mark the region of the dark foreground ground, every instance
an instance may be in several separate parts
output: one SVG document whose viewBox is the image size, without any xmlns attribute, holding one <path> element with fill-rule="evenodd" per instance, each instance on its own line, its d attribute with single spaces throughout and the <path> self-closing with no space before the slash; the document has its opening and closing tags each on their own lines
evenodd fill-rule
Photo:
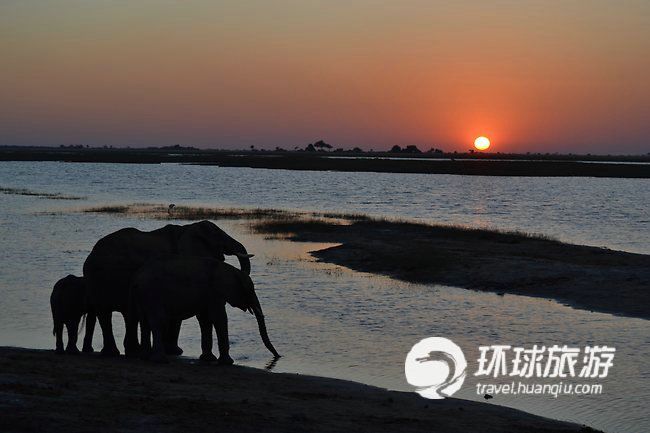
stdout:
<svg viewBox="0 0 650 433">
<path fill-rule="evenodd" d="M 3 433 L 20 432 L 235 432 L 485 432 L 523 433 L 580 432 L 596 431 L 589 428 L 539 417 L 522 412 L 489 404 L 450 399 L 439 401 L 426 400 L 413 393 L 393 392 L 345 381 L 289 374 L 274 373 L 243 367 L 221 367 L 200 364 L 182 358 L 164 366 L 138 360 L 106 359 L 99 356 L 64 356 L 48 351 L 0 347 L 0 429 Z"/>
<path fill-rule="evenodd" d="M 537 176 L 552 177 L 563 176 L 634 178 L 650 178 L 650 164 L 637 164 L 637 162 L 648 162 L 650 157 L 646 156 L 538 155 L 504 154 L 441 154 L 433 158 L 428 154 L 359 153 L 347 152 L 335 153 L 309 152 L 266 152 L 199 150 L 175 149 L 171 150 L 153 149 L 96 149 L 40 148 L 0 147 L 0 161 L 47 161 L 125 163 L 184 163 L 222 166 L 296 170 L 360 172 L 379 172 L 503 176 Z"/>
</svg>

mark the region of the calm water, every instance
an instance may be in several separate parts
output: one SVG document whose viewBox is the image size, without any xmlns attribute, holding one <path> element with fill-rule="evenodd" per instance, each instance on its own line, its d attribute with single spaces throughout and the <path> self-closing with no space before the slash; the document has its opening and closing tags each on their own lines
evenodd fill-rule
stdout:
<svg viewBox="0 0 650 433">
<path fill-rule="evenodd" d="M 463 177 L 459 176 L 280 171 L 171 165 L 128 165 L 37 163 L 0 163 L 0 187 L 25 188 L 36 191 L 86 196 L 84 201 L 50 200 L 34 197 L 0 194 L 0 240 L 2 244 L 0 274 L 0 345 L 53 348 L 48 297 L 54 281 L 68 273 L 80 274 L 83 261 L 98 238 L 125 225 L 148 230 L 160 226 L 161 222 L 104 215 L 71 213 L 49 214 L 41 211 L 77 208 L 101 203 L 162 202 L 351 211 L 462 224 L 475 224 L 550 234 L 565 240 L 639 252 L 650 253 L 649 222 L 650 182 L 644 180 Z M 489 402 L 506 405 L 550 417 L 583 423 L 612 432 L 650 432 L 646 411 L 650 390 L 650 328 L 647 321 L 576 310 L 547 300 L 479 293 L 449 287 L 412 285 L 312 261 L 307 252 L 324 246 L 267 240 L 249 233 L 244 223 L 218 222 L 254 252 L 253 276 L 268 319 L 269 333 L 282 356 L 273 371 L 302 372 L 348 379 L 398 390 L 411 390 L 403 376 L 403 360 L 411 345 L 425 337 L 437 335 L 451 338 L 463 348 L 469 361 L 477 358 L 476 347 L 482 344 L 509 344 L 528 347 L 533 344 L 608 345 L 617 347 L 615 366 L 604 383 L 603 395 L 517 398 L 499 396 Z M 230 314 L 233 356 L 240 364 L 262 367 L 271 360 L 258 336 L 254 319 L 234 308 Z M 197 355 L 200 349 L 198 326 L 192 321 L 184 323 L 181 342 L 188 355 Z M 471 376 L 456 397 L 477 399 Z"/>
</svg>

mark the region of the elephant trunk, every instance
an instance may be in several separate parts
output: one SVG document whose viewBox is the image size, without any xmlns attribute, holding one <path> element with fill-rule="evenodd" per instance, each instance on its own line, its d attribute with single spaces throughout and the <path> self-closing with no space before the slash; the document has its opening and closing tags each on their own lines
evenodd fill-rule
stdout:
<svg viewBox="0 0 650 433">
<path fill-rule="evenodd" d="M 234 244 L 230 246 L 230 254 L 235 255 L 238 259 L 240 264 L 240 268 L 242 272 L 246 275 L 250 275 L 251 267 L 250 258 L 254 256 L 253 254 L 249 254 L 246 249 L 242 244 L 238 242 L 233 240 Z M 226 250 L 226 254 L 229 254 L 228 250 Z"/>
<path fill-rule="evenodd" d="M 281 357 L 272 344 L 268 336 L 265 323 L 265 321 L 260 305 L 253 307 L 253 311 L 255 315 L 258 324 L 260 335 L 265 346 L 274 356 L 276 358 Z"/>
<path fill-rule="evenodd" d="M 246 306 L 242 309 L 250 311 L 254 314 L 258 324 L 260 335 L 265 346 L 274 356 L 276 358 L 281 357 L 272 344 L 269 338 L 262 309 L 258 298 L 255 291 L 253 283 L 249 276 L 243 277 L 244 295 L 246 299 L 245 304 Z"/>
<path fill-rule="evenodd" d="M 249 275 L 250 275 L 251 269 L 250 256 L 252 255 L 246 254 L 241 254 L 237 253 L 236 255 L 239 261 L 241 270 L 244 274 Z"/>
</svg>

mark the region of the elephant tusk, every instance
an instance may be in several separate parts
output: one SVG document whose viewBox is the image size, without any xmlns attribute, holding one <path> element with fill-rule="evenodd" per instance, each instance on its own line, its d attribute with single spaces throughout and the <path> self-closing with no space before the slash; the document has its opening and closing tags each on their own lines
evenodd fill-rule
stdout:
<svg viewBox="0 0 650 433">
<path fill-rule="evenodd" d="M 235 253 L 233 254 L 239 258 L 250 258 L 254 257 L 254 254 L 247 254 Z"/>
</svg>

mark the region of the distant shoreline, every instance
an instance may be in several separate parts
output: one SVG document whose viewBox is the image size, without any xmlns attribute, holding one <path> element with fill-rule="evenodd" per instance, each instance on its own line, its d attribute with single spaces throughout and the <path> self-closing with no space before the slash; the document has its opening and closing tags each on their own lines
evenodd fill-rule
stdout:
<svg viewBox="0 0 650 433">
<path fill-rule="evenodd" d="M 144 164 L 175 163 L 290 170 L 399 173 L 532 177 L 596 177 L 619 178 L 650 178 L 650 157 L 640 156 L 545 155 L 485 154 L 397 154 L 382 152 L 369 153 L 335 152 L 304 152 L 232 151 L 173 149 L 95 149 L 0 147 L 0 161 L 46 161 L 108 163 L 140 163 Z"/>
<path fill-rule="evenodd" d="M 173 432 L 221 431 L 238 433 L 303 431 L 318 432 L 393 432 L 397 429 L 410 432 L 442 432 L 453 433 L 487 431 L 498 433 L 564 433 L 597 432 L 589 427 L 545 418 L 502 406 L 456 399 L 427 400 L 414 393 L 391 391 L 347 381 L 288 373 L 273 373 L 241 366 L 220 367 L 180 358 L 163 365 L 135 359 L 105 358 L 98 355 L 55 355 L 53 351 L 0 347 L 0 407 L 4 408 L 0 422 L 1 430 L 13 432 L 58 432 L 77 433 L 93 431 Z"/>
</svg>

